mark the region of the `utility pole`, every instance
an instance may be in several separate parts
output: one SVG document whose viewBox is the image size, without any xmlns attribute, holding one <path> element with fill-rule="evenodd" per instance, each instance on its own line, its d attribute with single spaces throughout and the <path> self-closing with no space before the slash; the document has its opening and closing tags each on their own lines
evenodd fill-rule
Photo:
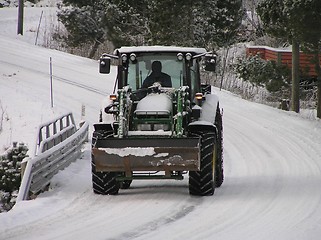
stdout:
<svg viewBox="0 0 321 240">
<path fill-rule="evenodd" d="M 19 34 L 23 35 L 23 21 L 24 5 L 24 0 L 19 0 L 18 7 L 18 23 L 17 32 L 18 36 Z"/>
</svg>

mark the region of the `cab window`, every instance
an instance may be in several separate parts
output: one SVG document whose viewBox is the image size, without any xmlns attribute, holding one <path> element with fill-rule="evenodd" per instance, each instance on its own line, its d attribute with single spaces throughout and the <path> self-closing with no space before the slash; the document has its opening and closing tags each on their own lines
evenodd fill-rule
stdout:
<svg viewBox="0 0 321 240">
<path fill-rule="evenodd" d="M 167 74 L 171 77 L 172 87 L 174 88 L 178 88 L 182 86 L 185 78 L 184 73 L 184 65 L 183 61 L 177 60 L 177 56 L 174 54 L 151 54 L 149 55 L 137 56 L 137 61 L 134 63 L 130 62 L 128 66 L 128 84 L 134 91 L 140 88 L 145 80 L 152 72 L 152 65 L 153 61 L 160 61 L 162 66 L 162 72 Z"/>
</svg>

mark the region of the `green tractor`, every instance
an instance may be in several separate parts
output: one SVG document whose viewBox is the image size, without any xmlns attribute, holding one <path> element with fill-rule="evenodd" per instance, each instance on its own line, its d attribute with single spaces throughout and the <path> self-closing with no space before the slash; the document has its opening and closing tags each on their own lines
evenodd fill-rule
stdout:
<svg viewBox="0 0 321 240">
<path fill-rule="evenodd" d="M 110 73 L 111 61 L 116 61 L 118 69 L 114 92 L 105 103 L 101 111 L 99 123 L 95 124 L 92 141 L 92 180 L 94 193 L 115 195 L 119 193 L 119 189 L 129 188 L 133 180 L 144 179 L 169 179 L 182 180 L 185 174 L 189 173 L 189 194 L 203 196 L 213 195 L 216 187 L 220 187 L 223 182 L 223 156 L 222 113 L 220 109 L 218 97 L 214 94 L 210 85 L 201 84 L 200 73 L 201 66 L 208 71 L 215 71 L 216 55 L 201 48 L 154 46 L 142 46 L 140 47 L 122 47 L 115 50 L 114 54 L 103 54 L 100 60 L 100 73 L 105 74 Z"/>
</svg>

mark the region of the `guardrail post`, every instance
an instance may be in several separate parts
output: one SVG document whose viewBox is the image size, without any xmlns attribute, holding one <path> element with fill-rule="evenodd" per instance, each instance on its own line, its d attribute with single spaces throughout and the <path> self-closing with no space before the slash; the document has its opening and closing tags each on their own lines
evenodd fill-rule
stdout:
<svg viewBox="0 0 321 240">
<path fill-rule="evenodd" d="M 63 118 L 61 118 L 59 119 L 60 125 L 60 132 L 62 130 L 64 126 L 63 125 Z"/>
<path fill-rule="evenodd" d="M 49 138 L 50 136 L 50 129 L 48 124 L 46 127 L 46 138 Z"/>
<path fill-rule="evenodd" d="M 56 120 L 53 124 L 53 134 L 56 134 L 57 132 L 57 121 L 59 120 Z"/>
</svg>

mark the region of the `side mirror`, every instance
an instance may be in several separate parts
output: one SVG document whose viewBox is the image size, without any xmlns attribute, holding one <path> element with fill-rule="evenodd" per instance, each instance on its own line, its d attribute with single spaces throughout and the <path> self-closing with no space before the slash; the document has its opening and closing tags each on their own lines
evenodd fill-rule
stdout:
<svg viewBox="0 0 321 240">
<path fill-rule="evenodd" d="M 216 55 L 210 54 L 206 55 L 205 55 L 204 59 L 205 65 L 204 69 L 207 71 L 210 71 L 215 72 L 216 68 Z"/>
<path fill-rule="evenodd" d="M 108 74 L 110 73 L 111 59 L 110 57 L 106 56 L 103 55 L 100 59 L 99 62 L 99 72 L 102 74 Z"/>
</svg>

